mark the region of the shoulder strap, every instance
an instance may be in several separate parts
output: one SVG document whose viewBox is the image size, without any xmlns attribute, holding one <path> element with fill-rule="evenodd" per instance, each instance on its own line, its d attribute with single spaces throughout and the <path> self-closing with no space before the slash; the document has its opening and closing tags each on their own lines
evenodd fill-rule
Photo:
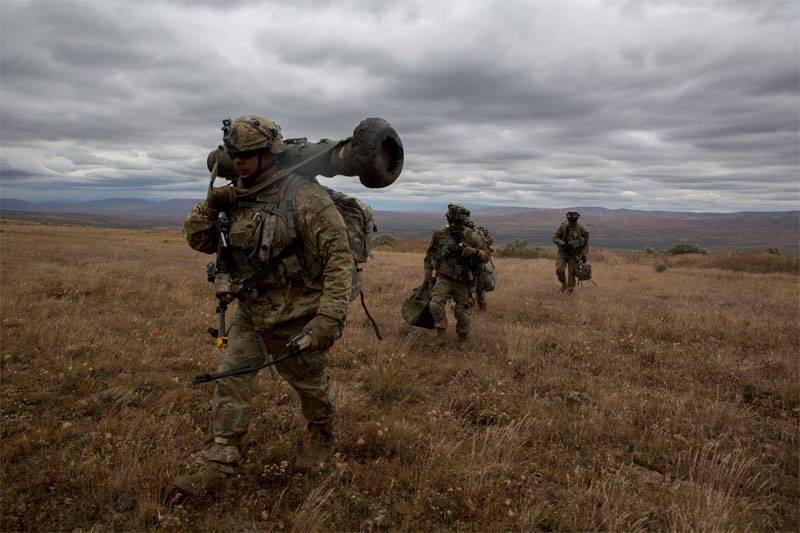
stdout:
<svg viewBox="0 0 800 533">
<path fill-rule="evenodd" d="M 290 238 L 293 241 L 297 235 L 297 213 L 295 200 L 298 188 L 305 178 L 295 174 L 290 174 L 286 178 L 281 188 L 280 198 L 277 203 L 262 201 L 241 201 L 237 202 L 237 206 L 242 207 L 260 209 L 272 214 L 285 214 Z"/>
<path fill-rule="evenodd" d="M 294 241 L 297 236 L 297 223 L 296 194 L 303 178 L 295 174 L 291 174 L 287 179 L 284 185 L 280 202 L 281 210 L 285 213 L 289 231 L 290 240 Z"/>
</svg>

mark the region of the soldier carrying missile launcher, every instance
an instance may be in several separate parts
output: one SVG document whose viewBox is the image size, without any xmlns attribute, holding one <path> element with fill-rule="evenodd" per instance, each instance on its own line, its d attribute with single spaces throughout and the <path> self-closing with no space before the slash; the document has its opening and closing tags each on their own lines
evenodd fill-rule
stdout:
<svg viewBox="0 0 800 533">
<path fill-rule="evenodd" d="M 225 247 L 231 260 L 226 262 L 222 283 L 217 271 L 217 297 L 229 301 L 232 294 L 240 301 L 229 327 L 222 319 L 217 343 L 223 349 L 218 372 L 249 366 L 256 367 L 275 354 L 277 372 L 298 392 L 308 431 L 294 465 L 296 471 L 310 471 L 324 463 L 331 453 L 333 436 L 334 394 L 326 369 L 326 353 L 341 333 L 351 295 L 355 266 L 347 228 L 328 190 L 317 183 L 314 175 L 355 174 L 369 187 L 385 187 L 394 181 L 402 168 L 402 144 L 391 126 L 379 119 L 365 119 L 350 139 L 309 144 L 303 138 L 284 142 L 279 126 L 267 118 L 251 115 L 223 122 L 223 146 L 208 157 L 213 161 L 212 179 L 206 200 L 196 205 L 185 221 L 185 235 L 192 249 L 213 254 L 220 250 L 219 220 L 225 220 Z M 174 479 L 173 486 L 185 494 L 221 491 L 240 467 L 242 441 L 250 422 L 254 372 L 217 380 L 211 408 L 210 436 L 202 452 L 205 463 L 198 469 Z M 292 357 L 282 357 L 287 351 L 287 342 L 302 330 L 310 333 L 309 349 Z M 213 187 L 216 175 L 230 178 L 233 186 Z M 223 319 L 225 306 L 217 309 Z"/>
</svg>

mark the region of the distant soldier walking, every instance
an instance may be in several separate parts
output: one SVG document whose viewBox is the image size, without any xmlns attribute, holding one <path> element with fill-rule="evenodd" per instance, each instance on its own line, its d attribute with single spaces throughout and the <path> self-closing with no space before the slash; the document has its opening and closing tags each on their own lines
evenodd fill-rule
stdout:
<svg viewBox="0 0 800 533">
<path fill-rule="evenodd" d="M 470 324 L 471 308 L 474 304 L 476 279 L 481 267 L 489 258 L 485 243 L 476 231 L 468 226 L 470 211 L 464 207 L 456 204 L 449 204 L 446 216 L 449 225 L 438 231 L 434 232 L 424 260 L 425 278 L 428 283 L 435 283 L 429 305 L 435 328 L 440 336 L 444 336 L 447 323 L 446 314 L 446 303 L 452 298 L 455 304 L 456 329 L 459 341 L 464 341 L 468 336 Z"/>
<path fill-rule="evenodd" d="M 559 225 L 554 234 L 553 241 L 558 247 L 556 266 L 556 272 L 558 279 L 561 283 L 561 292 L 573 293 L 576 282 L 575 274 L 579 261 L 585 262 L 589 247 L 589 233 L 578 221 L 580 214 L 575 211 L 568 211 L 566 215 L 567 220 Z M 568 278 L 564 271 L 568 267 Z"/>
</svg>

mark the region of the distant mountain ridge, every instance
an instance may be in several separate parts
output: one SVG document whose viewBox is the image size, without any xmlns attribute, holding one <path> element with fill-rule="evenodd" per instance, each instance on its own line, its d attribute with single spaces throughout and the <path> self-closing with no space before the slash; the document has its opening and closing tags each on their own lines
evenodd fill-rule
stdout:
<svg viewBox="0 0 800 533">
<path fill-rule="evenodd" d="M 477 224 L 487 227 L 500 243 L 524 238 L 533 244 L 551 245 L 552 234 L 556 226 L 561 223 L 567 210 L 575 209 L 582 213 L 581 221 L 591 232 L 591 242 L 597 246 L 623 249 L 666 248 L 681 241 L 712 249 L 761 249 L 772 247 L 795 252 L 800 246 L 800 211 L 716 213 L 649 211 L 595 207 L 541 208 L 513 207 L 481 207 L 472 212 Z M 117 198 L 76 203 L 56 201 L 37 203 L 21 200 L 0 198 L 0 216 L 7 218 L 112 227 L 151 228 L 180 228 L 186 215 L 196 203 L 197 199 L 178 199 L 154 201 L 131 198 Z M 405 237 L 428 238 L 432 231 L 445 224 L 444 212 L 375 210 L 375 216 L 380 232 Z"/>
</svg>

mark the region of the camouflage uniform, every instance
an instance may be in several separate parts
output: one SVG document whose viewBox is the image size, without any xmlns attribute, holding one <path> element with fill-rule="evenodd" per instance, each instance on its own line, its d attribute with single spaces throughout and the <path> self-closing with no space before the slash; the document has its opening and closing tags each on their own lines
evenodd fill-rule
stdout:
<svg viewBox="0 0 800 533">
<path fill-rule="evenodd" d="M 255 197 L 235 204 L 226 211 L 230 219 L 230 241 L 234 260 L 230 270 L 235 285 L 249 278 L 267 264 L 273 264 L 266 275 L 257 280 L 253 293 L 241 297 L 230 327 L 228 348 L 222 353 L 218 370 L 223 371 L 249 364 L 260 364 L 264 359 L 262 340 L 273 358 L 284 354 L 287 339 L 304 328 L 313 317 L 323 315 L 343 324 L 349 302 L 354 265 L 343 220 L 326 190 L 313 180 L 290 174 L 260 191 Z M 204 458 L 224 473 L 234 471 L 241 459 L 241 441 L 249 426 L 254 374 L 217 380 L 211 411 L 210 439 L 203 451 Z M 310 433 L 330 440 L 334 410 L 334 396 L 326 370 L 326 351 L 307 351 L 276 366 L 278 373 L 298 392 Z M 205 201 L 194 207 L 184 223 L 186 237 L 192 249 L 213 254 L 218 246 L 214 222 L 217 214 Z M 294 191 L 293 212 L 278 207 Z"/>
<path fill-rule="evenodd" d="M 452 223 L 465 213 L 469 217 L 469 211 L 452 203 L 448 209 L 448 218 L 451 224 L 438 231 L 434 232 L 424 260 L 424 266 L 427 280 L 433 280 L 435 271 L 435 283 L 429 305 L 435 328 L 442 333 L 446 328 L 446 304 L 452 298 L 455 303 L 456 332 L 461 340 L 468 336 L 475 286 L 475 277 L 480 269 L 480 265 L 488 260 L 488 254 L 485 250 L 485 244 L 477 232 L 468 226 Z M 465 250 L 475 250 L 474 255 L 468 258 L 464 255 Z"/>
<path fill-rule="evenodd" d="M 583 226 L 577 223 L 579 216 L 577 212 L 567 212 L 567 221 L 563 222 L 554 232 L 553 241 L 558 247 L 556 263 L 556 272 L 558 279 L 561 283 L 561 291 L 573 292 L 576 283 L 575 272 L 578 260 L 587 254 L 589 249 L 589 233 Z M 564 272 L 568 266 L 568 280 Z"/>
</svg>

